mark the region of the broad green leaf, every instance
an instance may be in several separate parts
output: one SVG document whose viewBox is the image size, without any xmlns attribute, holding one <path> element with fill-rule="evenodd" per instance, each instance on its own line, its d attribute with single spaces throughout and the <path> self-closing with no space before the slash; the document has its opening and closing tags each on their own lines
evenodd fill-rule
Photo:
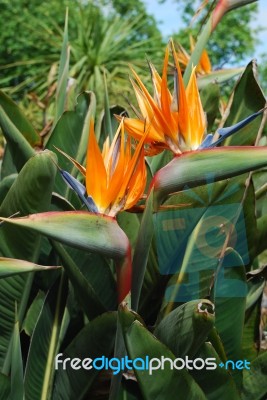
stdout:
<svg viewBox="0 0 267 400">
<path fill-rule="evenodd" d="M 185 153 L 180 156 L 176 156 L 170 163 L 159 171 L 154 178 L 154 208 L 157 209 L 169 194 L 186 189 L 202 185 L 208 182 L 217 181 L 239 175 L 243 173 L 261 168 L 267 165 L 267 148 L 263 147 L 223 147 Z"/>
<path fill-rule="evenodd" d="M 14 164 L 12 153 L 10 149 L 10 147 L 12 147 L 13 146 L 6 143 L 5 148 L 3 159 L 1 165 L 1 180 L 5 179 L 3 178 L 7 178 L 11 175 L 15 175 L 18 172 L 16 167 Z"/>
<path fill-rule="evenodd" d="M 28 161 L 30 157 L 34 156 L 35 152 L 34 150 L 9 116 L 5 112 L 4 108 L 0 104 L 0 125 L 3 131 L 3 133 L 8 144 L 10 153 L 11 153 L 13 161 L 17 169 L 17 170 L 21 170 L 24 164 Z"/>
<path fill-rule="evenodd" d="M 93 398 L 90 394 L 90 388 L 95 381 L 99 373 L 99 371 L 93 368 L 89 370 L 83 369 L 75 370 L 71 368 L 69 363 L 67 363 L 66 368 L 63 370 L 61 361 L 67 358 L 78 358 L 82 360 L 89 358 L 93 360 L 100 357 L 110 357 L 113 351 L 116 331 L 116 312 L 109 312 L 97 317 L 83 328 L 68 346 L 58 357 L 58 365 L 54 364 L 56 371 L 54 389 L 52 399 L 55 400 L 64 399 L 73 400 L 82 400 L 86 398 Z"/>
<path fill-rule="evenodd" d="M 182 400 L 191 400 L 196 399 L 201 400 L 206 398 L 202 391 L 190 375 L 186 369 L 171 369 L 170 362 L 164 364 L 164 369 L 156 369 L 150 372 L 149 370 L 142 370 L 135 368 L 135 373 L 142 393 L 145 400 L 158 399 L 156 400 L 175 399 L 180 392 Z M 126 346 L 128 354 L 131 359 L 141 358 L 144 359 L 147 355 L 151 361 L 152 357 L 160 359 L 164 357 L 175 361 L 175 357 L 171 351 L 151 334 L 145 327 L 141 325 L 139 321 L 134 321 L 126 334 Z"/>
<path fill-rule="evenodd" d="M 3 111 L 21 133 L 27 141 L 32 147 L 41 146 L 41 138 L 35 130 L 30 122 L 26 118 L 23 113 L 20 109 L 15 102 L 13 102 L 11 98 L 7 96 L 4 92 L 0 91 L 0 104 L 2 107 Z"/>
<path fill-rule="evenodd" d="M 131 244 L 132 248 L 134 248 L 137 240 L 138 231 L 140 226 L 140 222 L 139 219 L 136 214 L 130 212 L 124 211 L 119 213 L 116 217 L 119 225 L 123 230 L 126 234 Z"/>
<path fill-rule="evenodd" d="M 0 208 L 0 217 L 8 217 L 18 212 L 22 216 L 43 210 L 49 208 L 56 169 L 54 164 L 55 156 L 49 151 L 39 153 L 29 160 L 20 173 L 5 198 Z M 33 255 L 36 249 L 36 234 L 28 232 L 24 230 L 19 233 L 17 230 L 6 224 L 2 224 L 0 231 L 0 252 L 3 256 L 13 258 L 25 259 L 29 261 L 33 261 Z M 14 242 L 14 236 L 18 239 Z"/>
<path fill-rule="evenodd" d="M 104 256 L 120 259 L 126 256 L 129 246 L 128 238 L 118 225 L 115 219 L 99 214 L 94 214 L 84 211 L 67 211 L 65 212 L 49 212 L 34 214 L 21 218 L 1 218 L 6 223 L 30 229 L 43 234 L 53 239 L 85 251 L 100 251 Z"/>
<path fill-rule="evenodd" d="M 215 358 L 217 366 L 219 366 L 214 370 L 199 370 L 193 369 L 190 373 L 202 389 L 206 396 L 207 400 L 215 400 L 224 399 L 226 392 L 227 394 L 227 400 L 240 400 L 240 396 L 236 386 L 232 377 L 229 372 L 224 368 L 219 367 L 221 361 L 216 352 L 210 343 L 204 343 L 198 352 L 195 356 L 195 358 L 200 358 L 204 359 L 211 358 Z"/>
<path fill-rule="evenodd" d="M 261 345 L 261 334 L 260 330 L 261 318 L 261 297 L 251 308 L 246 314 L 246 318 L 243 330 L 242 345 L 242 349 L 243 357 L 251 361 L 257 357 L 260 345 Z"/>
<path fill-rule="evenodd" d="M 153 188 L 148 198 L 141 222 L 136 243 L 133 260 L 133 266 L 132 287 L 131 291 L 132 297 L 132 301 L 131 305 L 132 309 L 136 311 L 138 308 L 141 291 L 147 263 L 149 254 L 149 251 L 154 232 L 153 227 L 153 209 L 152 211 L 153 203 Z"/>
<path fill-rule="evenodd" d="M 23 363 L 21 351 L 20 334 L 19 327 L 19 323 L 20 322 L 16 321 L 14 327 L 14 331 L 12 341 L 11 376 L 11 387 L 10 400 L 14 399 L 19 400 L 24 400 L 24 395 L 23 372 Z"/>
<path fill-rule="evenodd" d="M 82 164 L 84 162 L 87 146 L 90 119 L 94 117 L 95 109 L 95 95 L 91 92 L 84 92 L 77 97 L 77 103 L 75 109 L 72 111 L 66 111 L 61 117 L 54 128 L 50 137 L 46 145 L 46 148 L 57 153 L 58 159 L 58 165 L 64 170 L 68 172 L 73 176 L 77 176 L 78 171 L 68 159 L 55 149 L 55 146 Z M 58 172 L 56 179 L 56 190 L 65 197 L 69 190 L 69 189 Z"/>
<path fill-rule="evenodd" d="M 129 241 L 126 235 L 113 218 L 102 215 L 97 215 L 82 211 L 70 211 L 68 212 L 50 212 L 31 215 L 25 218 L 19 218 L 5 219 L 6 222 L 34 230 L 60 242 L 86 251 L 95 252 L 116 260 L 118 293 L 119 302 L 123 300 L 130 290 L 131 278 L 131 251 Z"/>
<path fill-rule="evenodd" d="M 10 382 L 10 378 L 5 375 L 1 373 L 0 374 L 0 400 L 4 400 L 8 399 L 9 393 L 10 395 L 11 387 Z"/>
<path fill-rule="evenodd" d="M 164 277 L 160 272 L 157 254 L 156 241 L 155 234 L 152 239 L 151 245 L 149 251 L 148 258 L 143 281 L 138 310 L 145 320 L 154 320 L 156 319 L 161 306 L 164 295 L 165 287 L 169 277 Z"/>
<path fill-rule="evenodd" d="M 148 161 L 152 174 L 153 175 L 160 169 L 166 165 L 173 159 L 173 153 L 167 150 L 165 150 L 159 154 L 149 158 Z"/>
<path fill-rule="evenodd" d="M 45 294 L 43 291 L 39 291 L 31 304 L 28 309 L 25 317 L 23 323 L 22 328 L 28 336 L 32 336 L 32 334 L 36 325 L 37 321 L 45 300 Z"/>
<path fill-rule="evenodd" d="M 199 89 L 203 89 L 214 83 L 218 84 L 223 83 L 234 77 L 238 75 L 244 71 L 244 67 L 241 67 L 237 68 L 233 68 L 218 70 L 212 71 L 211 73 L 198 77 L 198 87 Z M 204 107 L 205 111 L 207 110 Z"/>
<path fill-rule="evenodd" d="M 258 240 L 256 246 L 256 254 L 258 255 L 262 253 L 267 247 L 267 239 L 266 241 L 267 235 L 267 215 L 264 215 L 257 219 L 257 224 Z"/>
<path fill-rule="evenodd" d="M 59 335 L 64 309 L 66 304 L 67 292 L 67 281 L 63 273 L 60 280 L 58 279 L 48 293 L 43 306 L 33 333 L 27 360 L 25 375 L 25 398 L 35 400 L 45 400 L 50 398 L 54 373 L 54 360 L 60 345 L 59 341 Z"/>
<path fill-rule="evenodd" d="M 101 299 L 97 294 L 91 284 L 89 280 L 87 280 L 81 270 L 61 244 L 53 241 L 52 244 L 55 249 L 60 257 L 62 261 L 63 265 L 68 277 L 72 283 L 77 299 L 87 316 L 89 320 L 90 320 L 106 311 L 106 307 L 102 304 Z M 87 268 L 90 268 L 89 264 Z"/>
<path fill-rule="evenodd" d="M 94 290 L 101 302 L 107 310 L 113 310 L 117 309 L 117 293 L 116 282 L 113 271 L 112 266 L 112 261 L 110 261 L 106 258 L 99 254 L 86 252 L 73 248 L 68 247 L 66 249 L 68 253 L 72 258 L 85 278 L 90 284 Z"/>
<path fill-rule="evenodd" d="M 214 305 L 208 300 L 202 300 L 196 300 L 188 302 L 178 307 L 161 320 L 161 321 L 154 331 L 154 335 L 172 351 L 175 356 L 184 358 L 186 355 L 192 358 L 207 339 L 208 334 L 214 325 Z"/>
<path fill-rule="evenodd" d="M 30 262 L 24 260 L 8 258 L 0 257 L 0 280 L 2 277 L 2 279 L 13 275 L 30 272 L 43 271 L 60 268 L 57 266 L 44 266 L 40 265 Z"/>
<path fill-rule="evenodd" d="M 229 359 L 235 361 L 242 358 L 242 343 L 243 329 L 245 318 L 245 313 L 247 289 L 246 275 L 244 266 L 242 264 L 242 260 L 238 253 L 230 249 L 226 254 L 223 261 L 219 265 L 216 273 L 214 289 L 212 294 L 212 298 L 215 305 L 216 314 L 215 319 L 215 326 L 223 343 L 226 354 Z M 237 384 L 241 384 L 239 382 L 241 371 L 237 370 L 234 372 Z"/>
<path fill-rule="evenodd" d="M 13 174 L 4 178 L 0 183 L 0 204 L 1 204 L 10 188 L 14 182 L 17 177 L 17 174 Z"/>
<path fill-rule="evenodd" d="M 247 273 L 248 288 L 248 292 L 246 300 L 246 310 L 247 310 L 253 306 L 261 297 L 264 289 L 267 278 L 267 266 L 263 266 L 265 267 L 254 269 L 251 271 Z"/>
<path fill-rule="evenodd" d="M 207 184 L 197 188 L 186 190 L 170 197 L 162 206 L 167 208 L 154 214 L 154 225 L 158 265 L 155 266 L 161 275 L 161 288 L 163 277 L 168 281 L 162 309 L 168 312 L 172 309 L 174 304 L 206 297 L 210 295 L 210 286 L 219 262 L 218 258 L 223 257 L 223 250 L 225 245 L 234 247 L 242 256 L 243 261 L 247 266 L 252 262 L 255 237 L 254 193 L 252 185 L 248 187 L 244 200 L 245 186 L 245 179 L 243 177 Z"/>
<path fill-rule="evenodd" d="M 224 126 L 231 126 L 252 114 L 262 109 L 266 104 L 266 99 L 258 83 L 257 76 L 257 67 L 255 61 L 251 61 L 240 78 L 236 86 L 229 105 L 230 109 L 228 110 L 229 114 L 227 118 L 224 122 Z M 230 146 L 243 145 L 254 145 L 261 122 L 261 118 L 257 118 L 252 122 L 243 128 L 232 136 L 226 139 L 224 143 L 225 146 L 232 145 Z"/>
<path fill-rule="evenodd" d="M 54 155 L 47 151 L 38 154 L 29 160 L 25 165 L 19 174 L 16 180 L 7 194 L 0 208 L 0 216 L 9 216 L 19 211 L 21 216 L 36 212 L 47 210 L 49 208 L 56 170 L 54 163 L 52 161 Z M 14 311 L 15 300 L 18 305 L 18 315 L 20 322 L 23 318 L 26 306 L 28 302 L 29 291 L 31 286 L 32 274 L 25 274 L 11 277 L 0 280 L 0 305 L 2 309 L 0 317 L 1 332 L 0 333 L 0 365 L 3 366 L 8 347 L 13 330 L 13 323 L 15 318 Z M 0 253 L 2 257 L 15 258 L 31 262 L 36 263 L 38 257 L 40 240 L 39 235 L 34 232 L 19 230 L 7 224 L 0 225 Z"/>
<path fill-rule="evenodd" d="M 244 370 L 243 377 L 242 400 L 261 400 L 266 398 L 267 392 L 267 381 L 266 377 L 267 373 L 267 352 L 264 352 L 257 357 L 251 364 L 249 370 Z"/>
<path fill-rule="evenodd" d="M 216 118 L 219 112 L 219 108 L 220 92 L 219 86 L 216 81 L 216 83 L 210 83 L 202 89 L 200 93 L 202 105 L 207 117 L 207 131 L 210 132 L 213 130 L 213 125 Z"/>
<path fill-rule="evenodd" d="M 114 357 L 120 359 L 124 358 L 127 354 L 125 344 L 125 336 L 129 328 L 134 321 L 137 320 L 143 323 L 143 321 L 139 315 L 133 311 L 129 310 L 126 303 L 121 303 L 118 308 L 117 327 L 115 344 L 114 353 Z M 117 400 L 119 393 L 122 388 L 122 379 L 123 369 L 117 374 L 112 376 L 111 384 L 110 387 L 109 400 Z"/>
</svg>

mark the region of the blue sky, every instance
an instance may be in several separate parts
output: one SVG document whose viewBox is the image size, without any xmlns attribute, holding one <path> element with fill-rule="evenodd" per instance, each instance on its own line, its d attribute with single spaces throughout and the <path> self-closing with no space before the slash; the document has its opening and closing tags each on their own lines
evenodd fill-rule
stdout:
<svg viewBox="0 0 267 400">
<path fill-rule="evenodd" d="M 158 4 L 158 0 L 145 0 L 145 2 L 147 9 L 150 14 L 154 15 L 157 21 L 160 22 L 160 28 L 165 38 L 168 39 L 174 32 L 179 30 L 182 25 L 178 6 L 175 0 L 166 0 L 164 4 Z M 266 27 L 267 17 L 267 0 L 258 0 L 259 8 L 259 13 L 256 20 L 251 26 L 256 29 L 259 26 Z M 260 53 L 267 53 L 267 30 L 259 33 L 259 38 L 262 43 L 257 46 L 255 57 L 259 59 Z"/>
</svg>

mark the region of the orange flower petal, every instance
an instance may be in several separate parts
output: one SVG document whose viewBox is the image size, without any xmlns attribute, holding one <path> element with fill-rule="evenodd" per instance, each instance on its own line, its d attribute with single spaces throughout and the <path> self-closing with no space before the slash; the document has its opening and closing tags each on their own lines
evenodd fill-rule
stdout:
<svg viewBox="0 0 267 400">
<path fill-rule="evenodd" d="M 105 196 L 107 185 L 107 176 L 106 171 L 101 153 L 95 136 L 94 129 L 94 124 L 91 118 L 90 125 L 89 136 L 87 153 L 86 172 L 86 184 L 87 194 L 91 195 L 96 204 L 101 207 L 105 207 Z"/>
<path fill-rule="evenodd" d="M 124 125 L 127 132 L 133 137 L 139 141 L 144 135 L 144 133 L 146 129 L 146 127 L 149 131 L 148 135 L 146 137 L 146 143 L 157 141 L 158 142 L 164 142 L 164 134 L 160 131 L 156 130 L 154 126 L 153 125 L 140 120 L 131 118 L 125 118 L 124 121 Z"/>
<path fill-rule="evenodd" d="M 190 100 L 190 106 L 188 110 L 189 115 L 190 127 L 190 134 L 191 136 L 190 145 L 192 149 L 196 149 L 200 145 L 202 141 L 206 126 L 206 119 L 205 114 L 203 110 L 201 101 L 198 89 L 196 77 L 195 73 L 195 69 L 193 69 L 188 85 L 186 89 L 186 95 L 189 103 Z"/>
<path fill-rule="evenodd" d="M 72 162 L 75 167 L 80 171 L 82 175 L 86 176 L 86 168 L 85 168 L 78 162 L 73 158 L 55 146 L 54 146 L 56 149 L 58 151 Z"/>
<path fill-rule="evenodd" d="M 176 102 L 178 107 L 179 119 L 179 129 L 182 134 L 183 135 L 185 140 L 187 140 L 186 136 L 188 129 L 189 122 L 188 118 L 188 105 L 186 93 L 180 68 L 179 63 L 176 52 L 174 46 L 173 41 L 171 41 L 171 44 L 174 61 L 175 63 L 176 75 L 175 79 L 176 79 L 175 91 L 174 96 L 176 96 L 177 97 Z"/>
</svg>

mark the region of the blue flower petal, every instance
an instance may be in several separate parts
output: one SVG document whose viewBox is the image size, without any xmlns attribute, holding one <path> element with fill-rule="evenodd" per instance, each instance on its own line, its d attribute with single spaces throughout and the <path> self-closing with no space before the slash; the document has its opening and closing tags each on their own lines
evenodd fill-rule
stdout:
<svg viewBox="0 0 267 400">
<path fill-rule="evenodd" d="M 209 148 L 211 146 L 213 138 L 213 134 L 208 134 L 205 138 L 201 144 L 198 148 L 198 149 L 202 149 Z"/>
<path fill-rule="evenodd" d="M 228 137 L 235 133 L 252 121 L 265 110 L 263 109 L 261 109 L 261 110 L 255 113 L 244 119 L 236 124 L 229 127 L 221 128 L 217 130 L 217 133 L 221 136 L 216 141 L 209 146 L 210 147 L 214 147 L 216 146 Z"/>
<path fill-rule="evenodd" d="M 66 171 L 59 169 L 62 177 L 69 187 L 73 190 L 74 190 L 81 200 L 83 202 L 90 212 L 97 213 L 99 212 L 97 207 L 92 197 L 90 196 L 86 197 L 85 195 L 86 189 L 84 185 L 83 185 L 76 179 Z"/>
</svg>

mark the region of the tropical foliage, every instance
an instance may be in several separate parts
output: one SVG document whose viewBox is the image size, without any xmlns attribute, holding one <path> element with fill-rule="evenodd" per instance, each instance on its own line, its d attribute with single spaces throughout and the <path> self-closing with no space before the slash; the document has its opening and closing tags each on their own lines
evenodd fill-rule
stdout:
<svg viewBox="0 0 267 400">
<path fill-rule="evenodd" d="M 131 69 L 133 95 L 130 111 L 119 105 L 110 107 L 107 89 L 109 82 L 99 71 L 99 86 L 94 86 L 94 80 L 83 80 L 86 90 L 78 94 L 69 89 L 69 77 L 73 72 L 67 22 L 65 28 L 50 123 L 40 135 L 15 102 L 1 90 L 0 95 L 0 124 L 5 139 L 4 156 L 1 164 L 0 199 L 0 398 L 13 400 L 158 399 L 224 399 L 261 400 L 267 396 L 267 354 L 262 347 L 261 302 L 266 280 L 267 225 L 266 220 L 266 169 L 267 165 L 266 126 L 266 101 L 256 77 L 257 68 L 253 60 L 242 70 L 222 73 L 222 80 L 240 74 L 225 109 L 221 105 L 219 81 L 213 81 L 211 71 L 203 81 L 196 74 L 205 46 L 224 13 L 218 14 L 218 8 L 246 5 L 244 0 L 221 1 L 217 3 L 198 39 L 182 75 L 179 59 L 181 47 L 171 41 L 167 46 L 161 69 L 149 61 L 146 77 L 140 77 L 137 60 Z M 111 57 L 118 54 L 105 46 L 105 39 L 92 36 L 92 43 L 85 43 L 96 51 L 106 48 Z M 96 100 L 99 88 L 103 88 L 104 111 L 99 114 Z M 77 53 L 77 60 L 85 67 L 88 60 Z M 135 48 L 135 41 L 127 36 L 129 50 Z M 118 40 L 121 32 L 113 32 Z M 143 51 L 141 41 L 137 52 Z M 151 76 L 152 84 L 146 84 Z"/>
</svg>

